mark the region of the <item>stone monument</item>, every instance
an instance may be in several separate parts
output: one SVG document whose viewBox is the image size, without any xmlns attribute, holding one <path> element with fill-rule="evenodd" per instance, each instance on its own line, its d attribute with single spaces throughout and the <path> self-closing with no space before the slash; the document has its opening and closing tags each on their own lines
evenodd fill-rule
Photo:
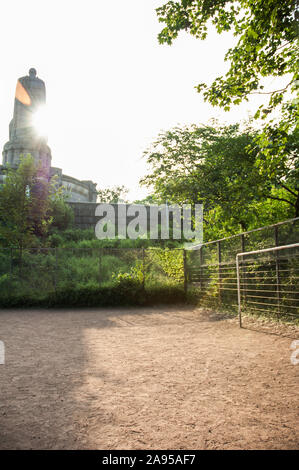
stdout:
<svg viewBox="0 0 299 470">
<path fill-rule="evenodd" d="M 16 88 L 13 118 L 9 126 L 9 140 L 5 145 L 3 151 L 3 166 L 17 167 L 19 163 L 21 154 L 25 156 L 29 153 L 33 156 L 36 162 L 40 164 L 40 171 L 45 178 L 49 178 L 50 174 L 51 160 L 51 151 L 47 144 L 47 137 L 38 135 L 33 125 L 33 119 L 34 115 L 46 102 L 46 94 L 45 83 L 37 77 L 37 72 L 33 67 L 29 71 L 29 75 L 18 79 Z"/>
<path fill-rule="evenodd" d="M 59 186 L 61 186 L 68 197 L 68 202 L 79 203 L 95 203 L 97 199 L 97 195 L 96 184 L 89 180 L 80 180 L 63 174 L 61 168 L 51 167 L 51 151 L 47 143 L 47 138 L 38 134 L 33 124 L 35 113 L 46 104 L 46 90 L 44 81 L 37 77 L 37 73 L 34 68 L 30 68 L 29 75 L 19 78 L 16 87 L 13 118 L 9 125 L 9 141 L 4 145 L 3 154 L 3 166 L 0 165 L 0 184 L 5 183 L 5 168 L 9 166 L 11 168 L 17 168 L 19 164 L 21 155 L 31 154 L 39 166 L 40 172 L 40 177 L 50 180 L 55 174 Z"/>
</svg>

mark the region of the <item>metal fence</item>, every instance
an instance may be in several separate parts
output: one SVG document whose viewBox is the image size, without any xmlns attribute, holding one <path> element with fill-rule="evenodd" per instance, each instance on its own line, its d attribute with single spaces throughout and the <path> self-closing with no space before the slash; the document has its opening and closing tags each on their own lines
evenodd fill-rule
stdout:
<svg viewBox="0 0 299 470">
<path fill-rule="evenodd" d="M 269 309 L 272 315 L 280 316 L 285 315 L 299 318 L 299 292 L 298 288 L 299 270 L 299 243 L 237 254 L 236 260 L 238 302 L 238 308 L 240 328 L 242 325 L 242 311 L 255 310 L 269 313 Z"/>
<path fill-rule="evenodd" d="M 262 250 L 292 244 L 299 241 L 299 217 L 286 221 L 219 240 L 206 243 L 189 251 L 187 255 L 188 276 L 188 287 L 194 290 L 198 294 L 202 305 L 233 308 L 238 309 L 238 294 L 236 256 L 241 253 Z M 274 313 L 278 315 L 287 315 L 299 317 L 298 298 L 298 249 L 294 249 L 284 256 L 279 255 L 277 250 L 262 256 L 255 255 L 255 259 L 240 259 L 240 274 L 242 285 L 242 301 L 243 309 L 252 312 Z M 274 294 L 272 299 L 270 294 Z"/>
<path fill-rule="evenodd" d="M 299 239 L 299 217 L 280 223 L 203 244 L 191 250 L 155 248 L 104 248 L 89 242 L 89 247 L 45 248 L 35 248 L 23 250 L 22 255 L 17 248 L 0 249 L 0 299 L 11 296 L 31 296 L 36 299 L 45 297 L 49 294 L 72 289 L 90 288 L 95 289 L 134 280 L 145 288 L 171 286 L 176 286 L 195 295 L 200 304 L 212 307 L 227 307 L 238 310 L 238 291 L 236 263 L 236 255 L 247 252 L 242 258 L 240 254 L 239 273 L 241 281 L 241 301 L 243 310 L 259 312 L 271 312 L 280 315 L 299 316 L 298 303 L 299 280 L 298 248 L 288 251 L 282 256 L 277 249 L 266 254 L 246 258 L 248 252 L 257 251 L 297 243 Z"/>
<path fill-rule="evenodd" d="M 65 248 L 34 248 L 23 250 L 21 254 L 19 249 L 10 248 L 6 249 L 0 249 L 0 299 L 7 296 L 22 295 L 31 296 L 35 298 L 44 297 L 51 293 L 65 290 L 87 288 L 95 289 L 115 285 L 122 282 L 132 281 L 149 288 L 153 286 L 177 286 L 183 289 L 184 283 L 184 249 L 167 250 L 158 248 L 74 248 Z"/>
</svg>

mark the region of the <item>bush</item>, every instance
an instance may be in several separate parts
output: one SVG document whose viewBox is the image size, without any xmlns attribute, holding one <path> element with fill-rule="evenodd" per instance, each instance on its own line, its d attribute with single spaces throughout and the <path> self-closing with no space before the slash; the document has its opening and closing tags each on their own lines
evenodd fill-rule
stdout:
<svg viewBox="0 0 299 470">
<path fill-rule="evenodd" d="M 48 237 L 47 243 L 49 247 L 55 247 L 62 246 L 63 244 L 63 237 L 59 233 L 55 232 Z"/>
<path fill-rule="evenodd" d="M 67 204 L 63 198 L 57 198 L 52 201 L 51 206 L 51 214 L 53 218 L 53 223 L 52 221 L 51 227 L 62 231 L 68 229 L 73 225 L 74 221 L 74 212 L 72 208 Z"/>
<path fill-rule="evenodd" d="M 157 273 L 161 272 L 168 277 L 176 281 L 184 281 L 184 267 L 183 250 L 173 249 L 175 250 L 156 248 L 152 248 L 147 251 L 147 256 L 152 269 L 154 272 L 154 277 L 157 277 Z"/>
<path fill-rule="evenodd" d="M 125 272 L 113 273 L 112 275 L 112 279 L 115 280 L 118 285 L 142 285 L 144 280 L 143 267 L 142 262 L 137 262 L 136 265 L 131 267 L 129 271 L 130 272 Z"/>
<path fill-rule="evenodd" d="M 149 290 L 145 289 L 139 284 L 133 281 L 125 281 L 117 285 L 106 287 L 86 286 L 83 288 L 70 288 L 60 289 L 56 291 L 40 297 L 30 296 L 30 294 L 19 294 L 14 293 L 1 298 L 0 303 L 0 308 L 10 308 L 43 307 L 47 308 L 56 307 L 95 307 L 118 306 L 148 306 L 158 304 L 171 304 L 180 303 L 185 301 L 185 294 L 181 287 L 167 287 L 169 288 L 158 287 Z"/>
</svg>

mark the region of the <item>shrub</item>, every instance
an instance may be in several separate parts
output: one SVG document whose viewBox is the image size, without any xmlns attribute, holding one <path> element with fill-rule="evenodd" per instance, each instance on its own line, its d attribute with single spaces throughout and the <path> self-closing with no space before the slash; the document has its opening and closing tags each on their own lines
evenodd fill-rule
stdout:
<svg viewBox="0 0 299 470">
<path fill-rule="evenodd" d="M 162 270 L 168 277 L 172 278 L 177 281 L 183 281 L 184 277 L 184 271 L 183 250 L 176 250 L 153 248 L 148 250 L 148 257 L 153 267 L 157 269 L 154 270 Z"/>
<path fill-rule="evenodd" d="M 29 294 L 14 293 L 1 298 L 0 303 L 0 308 L 14 308 L 19 307 L 23 308 L 30 307 L 93 307 L 146 305 L 165 304 L 172 304 L 184 302 L 185 298 L 184 292 L 179 286 L 166 288 L 158 287 L 148 290 L 144 290 L 140 284 L 137 284 L 133 281 L 126 281 L 113 286 L 108 286 L 99 288 L 94 285 L 85 286 L 84 288 L 63 288 L 43 296 L 33 296 Z"/>
<path fill-rule="evenodd" d="M 69 228 L 73 225 L 74 219 L 74 212 L 72 207 L 67 204 L 63 198 L 57 198 L 52 201 L 51 206 L 51 213 L 53 220 L 51 226 L 52 227 L 63 231 Z"/>
<path fill-rule="evenodd" d="M 138 285 L 143 284 L 144 278 L 143 269 L 143 265 L 141 261 L 137 262 L 135 266 L 132 266 L 128 272 L 126 272 L 112 273 L 112 279 L 115 280 L 118 285 L 122 284 L 135 285 L 133 284 Z"/>
</svg>

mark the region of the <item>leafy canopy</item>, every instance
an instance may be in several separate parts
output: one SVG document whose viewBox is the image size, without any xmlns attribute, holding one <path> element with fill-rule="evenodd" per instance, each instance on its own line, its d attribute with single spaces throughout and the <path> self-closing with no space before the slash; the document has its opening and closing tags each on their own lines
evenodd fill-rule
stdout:
<svg viewBox="0 0 299 470">
<path fill-rule="evenodd" d="M 202 40 L 206 38 L 210 27 L 214 27 L 220 35 L 230 30 L 236 38 L 236 44 L 227 51 L 224 59 L 229 62 L 229 70 L 225 75 L 217 77 L 211 84 L 201 83 L 197 85 L 197 90 L 203 93 L 204 99 L 213 105 L 222 107 L 229 112 L 232 105 L 237 105 L 256 93 L 265 95 L 265 102 L 256 111 L 255 117 L 266 120 L 251 142 L 253 154 L 257 156 L 255 163 L 257 181 L 263 179 L 267 182 L 264 186 L 270 187 L 273 200 L 282 200 L 292 208 L 292 214 L 299 217 L 299 203 L 298 118 L 298 93 L 299 79 L 298 56 L 298 34 L 299 4 L 298 0 L 181 0 L 179 1 L 169 1 L 156 10 L 160 22 L 165 25 L 158 37 L 161 43 L 171 44 L 181 31 L 185 31 Z M 285 84 L 279 89 L 265 90 L 263 83 L 264 77 L 283 77 Z"/>
<path fill-rule="evenodd" d="M 115 186 L 111 188 L 101 189 L 98 192 L 98 198 L 99 202 L 104 203 L 120 203 L 118 202 L 126 203 L 127 201 L 126 197 L 129 190 L 123 185 L 121 186 Z"/>
<path fill-rule="evenodd" d="M 198 91 L 204 91 L 204 97 L 213 105 L 218 105 L 229 111 L 231 104 L 238 104 L 256 90 L 262 93 L 263 87 L 260 83 L 261 77 L 288 75 L 288 81 L 283 89 L 271 91 L 268 108 L 264 109 L 265 115 L 274 107 L 281 103 L 288 88 L 296 91 L 298 75 L 298 0 L 283 1 L 279 0 L 183 0 L 179 1 L 170 1 L 156 10 L 160 22 L 166 24 L 158 36 L 160 43 L 171 44 L 182 30 L 186 31 L 197 38 L 203 40 L 207 37 L 209 25 L 213 25 L 219 34 L 230 30 L 238 39 L 237 44 L 226 52 L 225 60 L 230 62 L 230 68 L 226 75 L 216 78 L 210 86 L 201 82 L 197 87 Z"/>
<path fill-rule="evenodd" d="M 203 203 L 206 222 L 214 224 L 216 218 L 219 222 L 218 228 L 222 225 L 227 225 L 227 232 L 241 228 L 245 230 L 261 224 L 275 222 L 277 218 L 281 219 L 294 216 L 296 211 L 296 204 L 299 199 L 299 190 L 296 190 L 295 171 L 287 157 L 278 167 L 273 167 L 271 178 L 265 177 L 263 166 L 264 162 L 259 156 L 259 150 L 255 144 L 256 132 L 249 127 L 241 132 L 239 125 L 221 126 L 215 122 L 213 126 L 191 126 L 177 127 L 159 135 L 157 139 L 144 154 L 149 167 L 149 173 L 141 180 L 142 184 L 152 189 L 154 197 L 158 200 L 179 204 L 186 203 Z M 295 138 L 289 141 L 290 152 L 292 152 L 296 142 Z M 265 207 L 269 213 L 266 217 Z"/>
</svg>

